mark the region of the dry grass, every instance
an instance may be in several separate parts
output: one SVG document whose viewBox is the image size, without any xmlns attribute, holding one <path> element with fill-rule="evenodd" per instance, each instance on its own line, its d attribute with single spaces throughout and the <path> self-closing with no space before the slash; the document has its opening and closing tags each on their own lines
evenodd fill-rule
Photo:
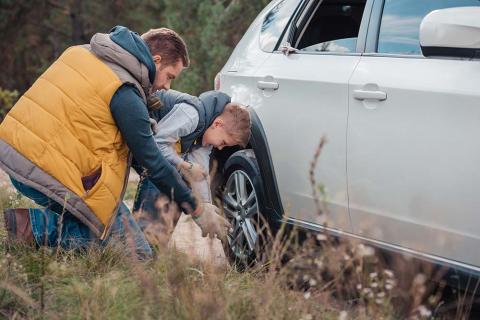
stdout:
<svg viewBox="0 0 480 320">
<path fill-rule="evenodd" d="M 295 230 L 287 233 L 284 225 L 274 236 L 266 232 L 268 240 L 257 266 L 241 273 L 231 267 L 223 268 L 193 259 L 166 246 L 174 224 L 168 222 L 166 229 L 151 229 L 148 233 L 155 250 L 155 258 L 146 262 L 139 261 L 133 256 L 125 255 L 125 248 L 112 245 L 102 249 L 91 248 L 83 252 L 64 251 L 44 247 L 36 250 L 19 244 L 7 243 L 2 220 L 0 233 L 0 316 L 13 319 L 253 319 L 451 319 L 468 319 L 469 309 L 459 306 L 449 313 L 441 313 L 443 285 L 435 285 L 429 280 L 441 278 L 442 272 L 413 262 L 405 257 L 388 263 L 374 249 L 361 243 L 343 241 L 324 235 L 309 235 L 301 242 Z M 11 189 L 4 186 L 0 189 L 0 208 L 31 206 L 31 202 L 18 195 Z M 324 143 L 323 139 L 312 165 L 312 172 Z M 324 207 L 318 202 L 319 215 Z M 317 184 L 311 174 L 312 184 Z"/>
<path fill-rule="evenodd" d="M 271 281 L 266 285 L 267 273 L 256 271 L 240 273 L 231 268 L 223 269 L 191 259 L 184 254 L 166 248 L 163 238 L 154 238 L 155 258 L 145 263 L 125 254 L 124 247 L 110 246 L 104 249 L 92 248 L 84 252 L 71 252 L 43 247 L 35 250 L 24 245 L 7 243 L 2 220 L 0 233 L 0 317 L 16 319 L 130 319 L 134 318 L 149 319 L 297 319 L 319 314 L 325 319 L 336 319 L 338 311 L 306 299 L 303 292 L 288 289 L 279 281 Z M 0 192 L 0 208 L 31 206 L 31 202 L 17 194 L 11 189 L 3 188 Z"/>
<path fill-rule="evenodd" d="M 100 251 L 93 249 L 83 253 L 63 252 L 59 256 L 53 250 L 45 249 L 35 251 L 20 245 L 2 247 L 2 258 L 0 262 L 0 313 L 7 318 L 26 318 L 31 319 L 44 318 L 75 319 L 79 318 L 104 319 L 160 318 L 165 319 L 300 319 L 308 313 L 320 315 L 324 318 L 336 318 L 337 312 L 318 304 L 313 300 L 306 300 L 302 292 L 288 290 L 276 281 L 265 285 L 264 275 L 257 275 L 253 273 L 238 273 L 232 270 L 220 270 L 192 262 L 184 255 L 171 251 L 159 252 L 155 259 L 146 263 L 131 260 L 120 250 L 110 247 Z"/>
</svg>

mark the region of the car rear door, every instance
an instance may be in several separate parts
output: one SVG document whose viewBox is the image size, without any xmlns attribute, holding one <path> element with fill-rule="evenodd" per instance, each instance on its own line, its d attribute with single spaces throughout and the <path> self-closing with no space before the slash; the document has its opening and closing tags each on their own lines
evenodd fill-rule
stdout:
<svg viewBox="0 0 480 320">
<path fill-rule="evenodd" d="M 307 1 L 291 23 L 283 39 L 290 42 L 289 55 L 284 54 L 281 47 L 273 53 L 259 69 L 256 74 L 258 79 L 257 86 L 262 95 L 262 104 L 255 110 L 262 122 L 268 141 L 283 206 L 290 219 L 298 223 L 319 224 L 327 222 L 329 227 L 347 231 L 351 230 L 348 208 L 346 171 L 346 131 L 348 111 L 348 81 L 360 59 L 361 41 L 356 41 L 362 38 L 361 23 L 363 15 L 368 17 L 366 6 L 367 1 Z M 318 189 L 319 185 L 323 188 L 327 207 L 326 222 L 323 216 L 319 216 L 312 199 L 312 188 Z M 310 169 L 313 158 L 322 136 L 326 138 L 327 142 L 321 153 L 318 165 L 313 172 L 317 185 L 312 186 Z"/>
<path fill-rule="evenodd" d="M 456 6 L 480 6 L 479 0 L 376 0 L 372 12 L 368 33 L 366 52 L 360 61 L 350 81 L 349 91 L 348 154 L 347 160 L 349 205 L 354 233 L 366 238 L 378 240 L 396 246 L 480 266 L 480 238 L 479 221 L 480 199 L 478 185 L 480 178 L 480 85 L 480 61 L 424 58 L 421 54 L 418 38 L 419 25 L 423 17 L 432 10 Z"/>
</svg>

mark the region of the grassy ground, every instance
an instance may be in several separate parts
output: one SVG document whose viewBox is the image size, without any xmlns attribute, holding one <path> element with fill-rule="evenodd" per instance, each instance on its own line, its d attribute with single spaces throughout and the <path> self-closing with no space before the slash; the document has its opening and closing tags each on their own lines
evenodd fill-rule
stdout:
<svg viewBox="0 0 480 320">
<path fill-rule="evenodd" d="M 239 273 L 232 269 L 216 269 L 212 266 L 197 262 L 174 250 L 157 244 L 155 258 L 147 262 L 141 262 L 125 255 L 121 247 L 108 247 L 102 250 L 92 248 L 85 252 L 69 252 L 48 248 L 34 250 L 24 245 L 7 243 L 2 214 L 0 233 L 0 317 L 22 319 L 130 319 L 135 318 L 156 319 L 312 319 L 321 314 L 323 319 L 337 319 L 339 311 L 319 303 L 313 299 L 306 299 L 303 292 L 287 289 L 265 272 L 251 272 Z M 0 208 L 32 206 L 30 202 L 7 187 L 0 190 Z"/>
<path fill-rule="evenodd" d="M 241 274 L 231 271 L 210 270 L 207 266 L 198 265 L 187 261 L 186 257 L 173 252 L 163 253 L 149 263 L 134 262 L 123 256 L 122 252 L 111 248 L 102 252 L 92 250 L 82 254 L 74 254 L 47 250 L 33 251 L 27 248 L 16 246 L 9 248 L 2 247 L 4 257 L 0 262 L 1 277 L 0 302 L 0 309 L 2 316 L 14 318 L 81 319 L 130 319 L 134 318 L 173 319 L 299 319 L 321 314 L 323 319 L 334 319 L 336 312 L 305 298 L 302 293 L 287 290 L 275 284 L 265 287 L 265 282 L 250 273 Z"/>
<path fill-rule="evenodd" d="M 71 252 L 50 248 L 33 249 L 26 246 L 7 242 L 2 215 L 0 227 L 0 318 L 23 319 L 311 319 L 430 319 L 451 319 L 452 315 L 441 314 L 438 310 L 442 304 L 440 291 L 428 285 L 426 280 L 435 276 L 429 270 L 417 268 L 407 262 L 397 271 L 386 269 L 374 249 L 358 243 L 342 243 L 324 236 L 311 237 L 300 244 L 287 237 L 278 237 L 272 240 L 262 264 L 257 268 L 240 273 L 231 267 L 221 268 L 197 261 L 153 239 L 155 258 L 144 263 L 125 254 L 125 247 L 111 246 L 103 249 L 91 248 L 83 252 Z M 4 184 L 0 189 L 0 210 L 9 207 L 27 207 L 33 205 Z M 461 310 L 455 314 L 457 319 L 464 319 L 468 313 Z M 128 201 L 133 199 L 134 182 L 129 186 Z M 286 255 L 292 258 L 287 262 L 281 260 Z"/>
</svg>

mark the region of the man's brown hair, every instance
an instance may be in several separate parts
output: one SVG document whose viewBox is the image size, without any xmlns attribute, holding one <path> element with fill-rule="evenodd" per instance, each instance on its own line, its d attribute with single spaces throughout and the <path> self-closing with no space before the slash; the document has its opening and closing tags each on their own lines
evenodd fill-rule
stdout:
<svg viewBox="0 0 480 320">
<path fill-rule="evenodd" d="M 183 67 L 188 67 L 190 63 L 186 44 L 180 36 L 173 30 L 166 28 L 159 28 L 157 29 L 151 29 L 142 35 L 141 38 L 145 41 L 149 48 L 152 55 L 160 55 L 162 58 L 162 62 L 165 66 L 175 64 L 179 60 L 183 63 Z"/>
<path fill-rule="evenodd" d="M 247 108 L 235 103 L 230 103 L 225 106 L 223 111 L 220 115 L 224 121 L 225 127 L 226 132 L 232 136 L 237 144 L 244 148 L 245 148 L 248 143 L 250 139 L 251 131 L 251 121 L 250 114 Z"/>
</svg>

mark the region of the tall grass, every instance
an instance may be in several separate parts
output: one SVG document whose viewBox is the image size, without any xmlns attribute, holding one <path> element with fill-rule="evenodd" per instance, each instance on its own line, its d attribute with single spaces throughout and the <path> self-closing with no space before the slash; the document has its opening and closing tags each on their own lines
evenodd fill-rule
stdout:
<svg viewBox="0 0 480 320">
<path fill-rule="evenodd" d="M 223 267 L 190 257 L 166 246 L 174 224 L 170 221 L 165 224 L 168 228 L 154 228 L 146 231 L 155 251 L 154 259 L 139 262 L 134 256 L 125 254 L 125 247 L 113 244 L 104 248 L 92 247 L 84 251 L 67 251 L 43 247 L 36 249 L 17 243 L 8 243 L 2 221 L 0 231 L 0 317 L 15 319 L 305 319 L 468 319 L 469 309 L 459 305 L 451 312 L 442 312 L 442 271 L 412 262 L 407 256 L 389 262 L 373 248 L 361 243 L 334 238 L 323 234 L 301 234 L 284 226 L 274 234 L 267 229 L 261 234 L 266 238 L 256 265 L 240 273 L 233 266 Z M 30 202 L 5 185 L 0 190 L 0 208 L 32 206 Z M 322 140 L 312 164 L 312 172 L 317 163 L 324 141 Z M 317 200 L 318 214 L 323 214 L 324 206 Z M 312 173 L 311 178 L 315 196 L 316 182 Z"/>
<path fill-rule="evenodd" d="M 295 319 L 308 318 L 308 314 L 321 314 L 324 319 L 336 319 L 338 312 L 334 309 L 304 298 L 303 292 L 288 290 L 280 282 L 274 281 L 265 286 L 265 274 L 253 272 L 238 273 L 232 268 L 222 268 L 195 260 L 159 242 L 155 243 L 155 258 L 143 263 L 126 254 L 121 246 L 110 245 L 103 249 L 93 247 L 83 252 L 61 250 L 43 247 L 36 249 L 17 243 L 7 242 L 2 220 L 0 231 L 0 317 L 20 319 L 139 319 L 250 319 L 254 318 L 279 319 Z M 3 188 L 0 192 L 1 208 L 31 206 L 31 202 L 18 195 L 11 189 Z M 152 242 L 159 241 L 156 237 Z"/>
</svg>

